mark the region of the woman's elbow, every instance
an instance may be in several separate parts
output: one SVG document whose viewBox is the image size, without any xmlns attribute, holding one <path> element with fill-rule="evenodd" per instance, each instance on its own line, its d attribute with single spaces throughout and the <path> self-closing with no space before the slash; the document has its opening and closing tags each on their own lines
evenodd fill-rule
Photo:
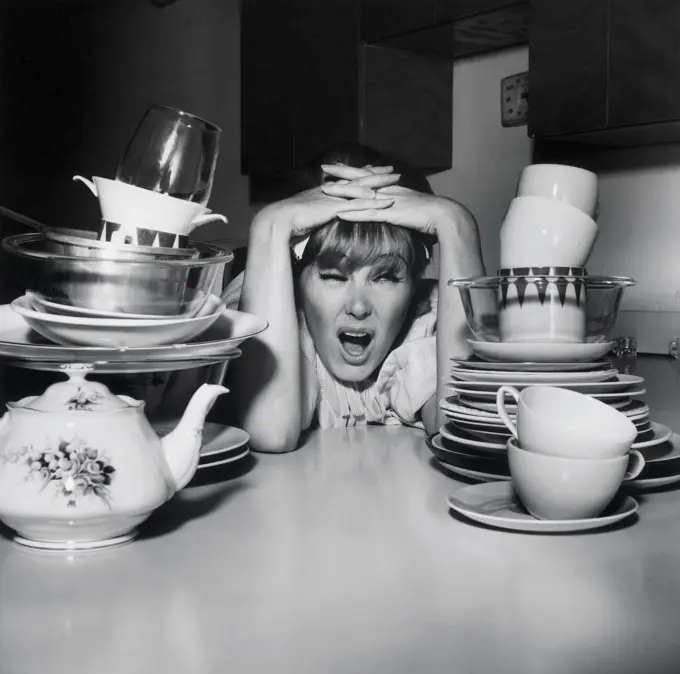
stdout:
<svg viewBox="0 0 680 674">
<path fill-rule="evenodd" d="M 250 448 L 255 452 L 280 454 L 291 452 L 298 448 L 301 432 L 299 427 L 295 428 L 285 429 L 276 428 L 274 424 L 261 424 L 254 428 L 248 429 L 246 424 L 245 430 L 250 434 Z"/>
</svg>

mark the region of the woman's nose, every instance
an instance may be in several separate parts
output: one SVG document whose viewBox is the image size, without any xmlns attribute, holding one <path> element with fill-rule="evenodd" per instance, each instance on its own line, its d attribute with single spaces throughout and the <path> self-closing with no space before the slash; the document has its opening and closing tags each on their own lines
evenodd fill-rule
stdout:
<svg viewBox="0 0 680 674">
<path fill-rule="evenodd" d="M 351 290 L 346 301 L 345 310 L 348 315 L 358 319 L 363 319 L 367 317 L 371 314 L 372 310 L 371 304 L 369 299 L 363 291 L 355 288 Z"/>
</svg>

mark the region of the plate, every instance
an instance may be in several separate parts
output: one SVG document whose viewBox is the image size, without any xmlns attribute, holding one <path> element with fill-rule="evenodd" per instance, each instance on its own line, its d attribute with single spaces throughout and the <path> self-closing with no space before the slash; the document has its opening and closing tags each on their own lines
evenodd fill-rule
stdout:
<svg viewBox="0 0 680 674">
<path fill-rule="evenodd" d="M 241 459 L 245 457 L 250 453 L 250 449 L 246 449 L 246 450 L 234 456 L 230 456 L 227 458 L 220 460 L 214 461 L 207 463 L 200 462 L 196 470 L 219 466 L 231 463 Z"/>
<path fill-rule="evenodd" d="M 514 371 L 501 371 L 497 370 L 479 371 L 453 367 L 450 374 L 461 382 L 468 382 L 479 386 L 483 384 L 494 385 L 522 385 L 526 386 L 538 384 L 559 385 L 575 385 L 580 383 L 603 382 L 611 379 L 618 374 L 618 370 L 614 369 L 580 372 L 561 372 L 557 371 L 533 372 L 520 370 Z"/>
<path fill-rule="evenodd" d="M 450 422 L 441 426 L 439 430 L 440 434 L 446 439 L 452 442 L 482 450 L 486 452 L 492 451 L 495 453 L 506 453 L 506 442 L 489 442 L 479 440 L 466 434 L 464 430 L 455 428 Z"/>
<path fill-rule="evenodd" d="M 186 370 L 217 365 L 241 356 L 241 351 L 237 348 L 218 359 L 200 358 L 189 360 L 172 360 L 127 362 L 94 361 L 94 374 L 122 374 L 168 372 Z M 46 362 L 25 360 L 27 361 L 5 361 L 6 365 L 25 369 L 54 372 L 61 372 L 60 368 L 63 362 Z"/>
<path fill-rule="evenodd" d="M 474 359 L 460 359 L 452 358 L 451 360 L 459 366 L 473 371 L 478 370 L 484 370 L 508 372 L 524 371 L 527 372 L 544 372 L 593 371 L 603 369 L 611 369 L 612 360 L 605 360 L 581 362 L 536 362 L 532 361 L 516 362 L 491 362 L 484 360 L 478 360 Z"/>
<path fill-rule="evenodd" d="M 473 398 L 469 398 L 465 395 L 461 395 L 460 400 L 464 405 L 475 410 L 485 411 L 490 413 L 497 410 L 496 402 L 484 402 Z M 620 394 L 616 394 L 616 399 L 609 399 L 606 393 L 605 395 L 606 399 L 600 401 L 615 409 L 625 408 L 630 402 L 630 398 L 626 397 L 622 399 Z M 509 415 L 516 415 L 517 405 L 506 403 L 505 408 Z M 589 396 L 599 399 L 599 396 Z"/>
<path fill-rule="evenodd" d="M 196 357 L 218 357 L 230 352 L 244 341 L 260 333 L 268 327 L 268 322 L 260 317 L 248 313 L 225 309 L 212 326 L 192 342 L 162 346 L 147 347 L 114 348 L 87 346 L 60 346 L 49 342 L 30 329 L 21 316 L 17 314 L 7 305 L 1 305 L 0 310 L 0 355 L 15 360 L 56 361 L 64 363 L 90 363 L 98 361 L 119 362 L 162 360 L 186 360 Z"/>
<path fill-rule="evenodd" d="M 447 382 L 446 387 L 466 398 L 476 398 L 490 400 L 496 398 L 497 390 L 480 390 L 471 388 Z M 646 393 L 646 389 L 637 388 L 629 391 L 599 392 L 592 392 L 584 390 L 579 391 L 575 391 L 596 399 L 606 400 L 627 398 L 630 399 L 632 395 L 638 396 Z M 558 384 L 557 388 L 562 388 L 569 389 L 570 387 Z M 545 386 L 543 383 L 537 386 Z M 604 384 L 597 384 L 598 387 Z"/>
<path fill-rule="evenodd" d="M 493 381 L 451 380 L 446 384 L 471 394 L 476 391 L 496 392 L 501 386 L 510 386 L 521 389 L 531 386 L 550 386 L 563 388 L 590 395 L 592 394 L 613 393 L 619 392 L 632 395 L 634 394 L 626 390 L 644 383 L 644 377 L 623 374 L 605 381 L 579 382 L 574 382 L 567 379 L 559 379 L 549 380 L 550 375 L 546 373 L 540 373 L 545 381 L 534 381 L 515 378 L 511 375 L 504 379 Z"/>
<path fill-rule="evenodd" d="M 654 434 L 653 438 L 642 442 L 634 443 L 631 448 L 635 450 L 639 450 L 645 448 L 650 448 L 665 442 L 670 439 L 673 434 L 672 430 L 664 425 L 656 422 L 651 422 L 651 429 Z"/>
<path fill-rule="evenodd" d="M 484 359 L 496 362 L 525 362 L 529 361 L 549 363 L 562 362 L 591 362 L 603 356 L 613 348 L 615 342 L 579 343 L 525 343 L 503 342 L 488 342 L 472 340 L 466 340 L 471 350 Z"/>
<path fill-rule="evenodd" d="M 186 342 L 204 333 L 218 319 L 224 305 L 219 298 L 211 298 L 211 310 L 207 315 L 190 318 L 182 317 L 164 317 L 160 319 L 122 319 L 81 317 L 51 314 L 32 310 L 25 295 L 14 300 L 9 306 L 36 332 L 55 343 L 65 345 L 96 346 L 109 348 L 134 347 L 138 348 Z"/>
<path fill-rule="evenodd" d="M 203 429 L 203 443 L 201 447 L 200 454 L 201 458 L 205 458 L 233 451 L 248 444 L 250 437 L 246 431 L 235 427 L 209 422 L 205 422 Z M 178 421 L 172 422 L 157 422 L 152 424 L 154 429 L 161 438 L 171 432 L 176 426 Z"/>
<path fill-rule="evenodd" d="M 482 482 L 487 482 L 510 481 L 511 477 L 509 476 L 489 473 L 482 471 L 474 470 L 450 464 L 440 459 L 436 459 L 438 464 L 442 466 L 444 469 L 453 473 L 464 477 Z"/>
<path fill-rule="evenodd" d="M 552 533 L 564 533 L 596 529 L 613 524 L 633 515 L 638 509 L 638 502 L 628 495 L 616 500 L 602 515 L 594 518 L 567 520 L 543 520 L 537 519 L 527 513 L 519 501 L 510 481 L 497 481 L 463 487 L 449 496 L 448 503 L 450 508 L 472 520 L 497 528 L 518 531 Z"/>
</svg>

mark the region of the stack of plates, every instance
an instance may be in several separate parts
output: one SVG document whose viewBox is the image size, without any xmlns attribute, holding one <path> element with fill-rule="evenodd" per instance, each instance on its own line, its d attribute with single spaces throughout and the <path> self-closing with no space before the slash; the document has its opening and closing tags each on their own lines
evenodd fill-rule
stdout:
<svg viewBox="0 0 680 674">
<path fill-rule="evenodd" d="M 637 398 L 645 393 L 643 377 L 619 374 L 609 361 L 604 360 L 581 362 L 488 362 L 480 360 L 454 360 L 448 385 L 453 394 L 440 402 L 441 409 L 448 420 L 427 443 L 438 462 L 449 471 L 471 478 L 486 481 L 509 478 L 506 450 L 506 443 L 511 434 L 496 411 L 496 393 L 501 386 L 508 385 L 520 390 L 528 386 L 558 386 L 590 396 L 612 406 L 628 417 L 639 428 L 633 449 L 656 451 L 660 445 L 668 446 L 673 433 L 668 427 L 650 420 L 648 406 Z M 516 405 L 511 398 L 506 398 L 506 410 L 512 419 L 516 411 Z M 676 458 L 669 450 L 660 452 L 665 457 Z M 639 479 L 645 478 L 646 467 Z"/>
<path fill-rule="evenodd" d="M 200 452 L 198 468 L 199 470 L 226 465 L 245 458 L 249 453 L 249 444 L 250 437 L 246 431 L 235 427 L 208 422 L 203 427 L 203 442 Z M 157 434 L 162 437 L 172 431 L 176 423 L 154 423 L 154 428 Z"/>
</svg>

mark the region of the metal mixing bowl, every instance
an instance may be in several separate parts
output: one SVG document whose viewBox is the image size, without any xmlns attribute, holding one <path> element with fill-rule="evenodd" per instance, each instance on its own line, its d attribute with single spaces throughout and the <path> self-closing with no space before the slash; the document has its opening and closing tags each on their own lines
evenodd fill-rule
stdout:
<svg viewBox="0 0 680 674">
<path fill-rule="evenodd" d="M 55 252 L 52 247 L 59 242 L 47 239 L 44 234 L 24 234 L 5 238 L 2 243 L 4 250 L 21 259 L 21 272 L 26 281 L 26 288 L 45 300 L 82 308 L 121 313 L 192 316 L 201 310 L 211 293 L 221 294 L 223 284 L 228 281 L 233 257 L 232 251 L 207 243 L 192 243 L 197 255 L 194 259 L 167 254 L 168 248 L 159 253 L 150 248 L 140 251 L 124 251 L 135 258 L 121 258 L 119 249 L 111 248 L 108 255 L 98 252 L 93 256 Z M 79 252 L 95 242 L 83 239 Z M 97 252 L 103 249 L 94 247 Z"/>
</svg>

